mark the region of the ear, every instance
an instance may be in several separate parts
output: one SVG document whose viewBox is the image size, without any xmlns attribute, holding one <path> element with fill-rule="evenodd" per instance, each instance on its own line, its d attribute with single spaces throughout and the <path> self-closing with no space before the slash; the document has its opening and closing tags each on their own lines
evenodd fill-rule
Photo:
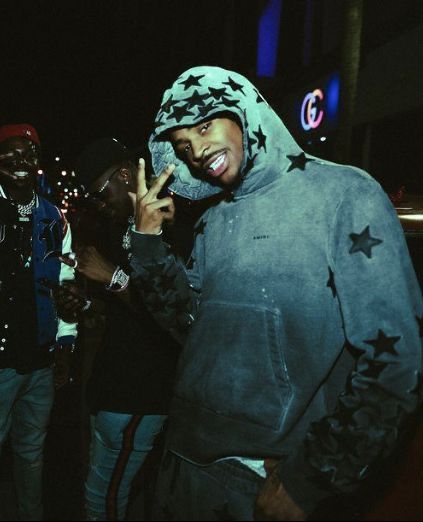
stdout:
<svg viewBox="0 0 423 522">
<path fill-rule="evenodd" d="M 118 174 L 118 179 L 124 183 L 128 185 L 129 184 L 131 179 L 131 175 L 130 170 L 126 167 L 121 167 Z"/>
</svg>

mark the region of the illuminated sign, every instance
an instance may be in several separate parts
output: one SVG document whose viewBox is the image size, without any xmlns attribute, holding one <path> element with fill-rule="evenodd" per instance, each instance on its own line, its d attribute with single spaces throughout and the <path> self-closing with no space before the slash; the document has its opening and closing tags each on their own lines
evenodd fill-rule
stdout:
<svg viewBox="0 0 423 522">
<path fill-rule="evenodd" d="M 266 5 L 261 14 L 259 22 L 258 33 L 257 64 L 257 76 L 262 77 L 274 77 L 276 72 L 277 66 L 278 45 L 279 41 L 280 25 L 282 5 L 282 0 L 268 0 Z"/>
<path fill-rule="evenodd" d="M 325 112 L 321 109 L 319 109 L 319 102 L 324 99 L 324 95 L 321 89 L 315 89 L 315 90 L 306 94 L 303 101 L 301 109 L 301 122 L 303 129 L 307 131 L 318 127 L 322 121 Z"/>
</svg>

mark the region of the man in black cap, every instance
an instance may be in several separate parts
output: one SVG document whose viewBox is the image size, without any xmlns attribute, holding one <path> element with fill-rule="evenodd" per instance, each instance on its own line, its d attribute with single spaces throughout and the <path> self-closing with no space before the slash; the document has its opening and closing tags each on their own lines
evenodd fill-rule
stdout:
<svg viewBox="0 0 423 522">
<path fill-rule="evenodd" d="M 165 421 L 178 351 L 177 345 L 156 323 L 138 296 L 133 294 L 129 282 L 130 269 L 129 264 L 130 253 L 129 230 L 133 222 L 134 208 L 131 195 L 135 190 L 137 168 L 131 160 L 138 151 L 130 151 L 114 139 L 105 138 L 92 143 L 78 158 L 75 172 L 85 191 L 85 198 L 90 207 L 90 217 L 103 224 L 97 234 L 106 233 L 107 241 L 85 240 L 86 245 L 77 249 L 77 270 L 90 279 L 103 285 L 106 308 L 105 330 L 87 387 L 87 397 L 93 423 L 91 460 L 86 485 L 86 507 L 88 520 L 124 520 L 132 479 L 142 465 Z M 82 217 L 80 228 L 87 231 Z M 72 308 L 72 299 L 67 305 Z"/>
</svg>

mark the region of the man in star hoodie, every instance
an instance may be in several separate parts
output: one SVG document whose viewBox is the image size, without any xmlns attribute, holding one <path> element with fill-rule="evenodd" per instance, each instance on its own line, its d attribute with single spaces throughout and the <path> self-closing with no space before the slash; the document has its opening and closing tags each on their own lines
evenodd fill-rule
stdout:
<svg viewBox="0 0 423 522">
<path fill-rule="evenodd" d="M 132 235 L 134 280 L 160 322 L 183 343 L 169 419 L 167 449 L 158 481 L 156 520 L 306 520 L 326 500 L 352 494 L 392 452 L 421 398 L 422 349 L 419 328 L 422 316 L 422 299 L 399 222 L 390 201 L 374 178 L 354 167 L 335 164 L 305 154 L 255 87 L 242 75 L 216 67 L 197 67 L 184 72 L 165 93 L 149 143 L 154 170 L 160 176 L 148 191 L 142 161 L 139 170 L 136 223 Z M 205 213 L 196 227 L 195 246 L 189 263 L 184 267 L 161 239 L 162 222 L 173 218 L 174 208 L 171 196 L 160 198 L 166 185 L 174 193 L 194 200 L 204 198 L 223 190 L 229 196 Z"/>
</svg>

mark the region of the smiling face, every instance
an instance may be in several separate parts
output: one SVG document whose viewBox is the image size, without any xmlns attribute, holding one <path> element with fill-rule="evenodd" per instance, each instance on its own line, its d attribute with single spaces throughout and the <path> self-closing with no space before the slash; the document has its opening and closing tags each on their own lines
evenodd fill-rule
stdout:
<svg viewBox="0 0 423 522">
<path fill-rule="evenodd" d="M 178 157 L 187 164 L 191 171 L 196 172 L 215 181 L 222 186 L 229 186 L 234 184 L 238 181 L 243 158 L 243 137 L 241 127 L 235 120 L 225 117 L 220 117 L 207 120 L 193 126 L 180 128 L 171 131 L 170 136 L 171 142 Z"/>
<path fill-rule="evenodd" d="M 39 147 L 33 142 L 21 137 L 11 137 L 0 144 L 0 183 L 4 185 L 10 190 L 14 192 L 18 192 L 25 191 L 34 187 L 35 182 L 39 165 Z"/>
</svg>

